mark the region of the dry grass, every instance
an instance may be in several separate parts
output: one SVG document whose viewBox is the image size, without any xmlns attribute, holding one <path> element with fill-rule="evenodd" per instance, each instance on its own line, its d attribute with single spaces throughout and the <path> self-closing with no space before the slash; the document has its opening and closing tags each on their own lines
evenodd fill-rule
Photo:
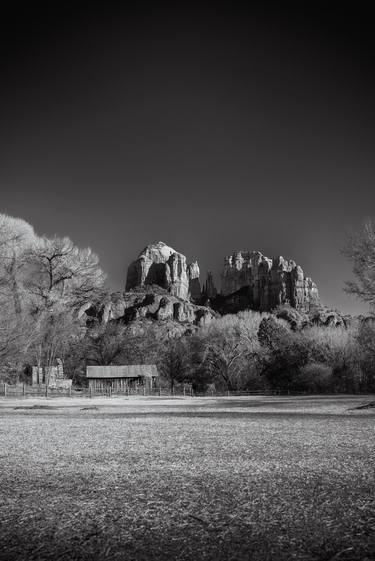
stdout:
<svg viewBox="0 0 375 561">
<path fill-rule="evenodd" d="M 370 410 L 348 410 L 365 402 L 367 398 L 258 398 L 177 400 L 117 399 L 48 401 L 49 409 L 29 407 L 47 404 L 47 400 L 0 401 L 0 460 L 1 486 L 0 509 L 0 559 L 13 560 L 116 560 L 167 560 L 208 559 L 245 561 L 301 559 L 335 561 L 375 559 L 375 467 L 374 412 Z"/>
</svg>

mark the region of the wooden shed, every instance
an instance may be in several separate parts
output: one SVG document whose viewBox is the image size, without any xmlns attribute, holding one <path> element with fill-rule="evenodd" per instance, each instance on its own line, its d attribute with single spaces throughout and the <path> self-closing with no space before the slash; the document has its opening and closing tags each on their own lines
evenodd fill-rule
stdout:
<svg viewBox="0 0 375 561">
<path fill-rule="evenodd" d="M 144 386 L 148 389 L 152 389 L 158 376 L 156 365 L 143 364 L 143 365 L 100 366 L 87 366 L 86 371 L 86 375 L 90 388 L 99 391 L 111 389 L 115 391 L 122 391 L 139 386 Z"/>
</svg>

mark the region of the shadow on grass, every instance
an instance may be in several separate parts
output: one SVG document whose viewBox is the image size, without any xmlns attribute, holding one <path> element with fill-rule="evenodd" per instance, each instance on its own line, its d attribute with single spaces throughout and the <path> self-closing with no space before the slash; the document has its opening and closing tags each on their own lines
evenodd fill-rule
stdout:
<svg viewBox="0 0 375 561">
<path fill-rule="evenodd" d="M 18 407 L 16 411 L 0 412 L 0 417 L 12 415 L 42 416 L 46 416 L 93 419 L 101 418 L 104 419 L 115 419 L 126 418 L 130 419 L 143 418 L 157 418 L 161 419 L 184 418 L 225 419 L 253 419 L 257 418 L 286 420 L 291 418 L 296 419 L 354 419 L 367 419 L 370 417 L 375 417 L 375 412 L 367 411 L 365 415 L 358 411 L 351 410 L 350 413 L 320 412 L 282 411 L 235 411 L 132 411 L 124 412 L 112 411 L 102 411 L 92 408 L 85 408 L 68 414 L 60 409 L 52 411 L 37 410 L 31 411 L 20 411 Z"/>
</svg>

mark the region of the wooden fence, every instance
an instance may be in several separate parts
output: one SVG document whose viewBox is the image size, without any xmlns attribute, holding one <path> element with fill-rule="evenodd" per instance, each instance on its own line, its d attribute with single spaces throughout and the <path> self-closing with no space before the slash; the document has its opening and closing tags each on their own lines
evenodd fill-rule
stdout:
<svg viewBox="0 0 375 561">
<path fill-rule="evenodd" d="M 134 396 L 173 397 L 230 397 L 251 396 L 293 395 L 305 395 L 307 392 L 290 392 L 286 390 L 266 390 L 244 391 L 220 391 L 213 388 L 209 388 L 205 391 L 200 392 L 194 391 L 190 385 L 180 386 L 172 389 L 168 388 L 155 388 L 151 389 L 144 386 L 140 386 L 132 388 L 116 389 L 109 388 L 100 390 L 94 390 L 90 388 L 73 387 L 61 389 L 51 388 L 44 385 L 12 384 L 0 383 L 0 397 L 46 397 L 50 398 L 57 397 L 128 397 Z"/>
</svg>

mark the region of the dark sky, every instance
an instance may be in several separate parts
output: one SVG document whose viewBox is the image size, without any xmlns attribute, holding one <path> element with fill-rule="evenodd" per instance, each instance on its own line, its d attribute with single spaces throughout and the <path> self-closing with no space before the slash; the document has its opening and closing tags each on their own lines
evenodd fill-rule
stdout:
<svg viewBox="0 0 375 561">
<path fill-rule="evenodd" d="M 373 19 L 356 4 L 356 13 L 317 8 L 279 12 L 271 7 L 246 12 L 218 4 L 210 10 L 202 8 L 168 8 L 140 6 L 138 10 L 93 7 L 72 11 L 61 3 L 52 3 L 52 11 L 30 9 L 3 15 L 1 35 L 0 147 L 0 211 L 23 218 L 32 223 L 38 233 L 68 235 L 80 246 L 90 246 L 98 253 L 112 289 L 123 288 L 126 267 L 147 243 L 161 240 L 200 263 L 203 278 L 208 267 L 214 271 L 218 282 L 224 256 L 237 249 L 259 250 L 269 257 L 280 255 L 293 259 L 317 282 L 323 303 L 352 313 L 367 309 L 343 294 L 343 282 L 350 277 L 350 265 L 340 253 L 348 228 L 359 229 L 364 219 L 375 215 L 375 101 Z"/>
</svg>

